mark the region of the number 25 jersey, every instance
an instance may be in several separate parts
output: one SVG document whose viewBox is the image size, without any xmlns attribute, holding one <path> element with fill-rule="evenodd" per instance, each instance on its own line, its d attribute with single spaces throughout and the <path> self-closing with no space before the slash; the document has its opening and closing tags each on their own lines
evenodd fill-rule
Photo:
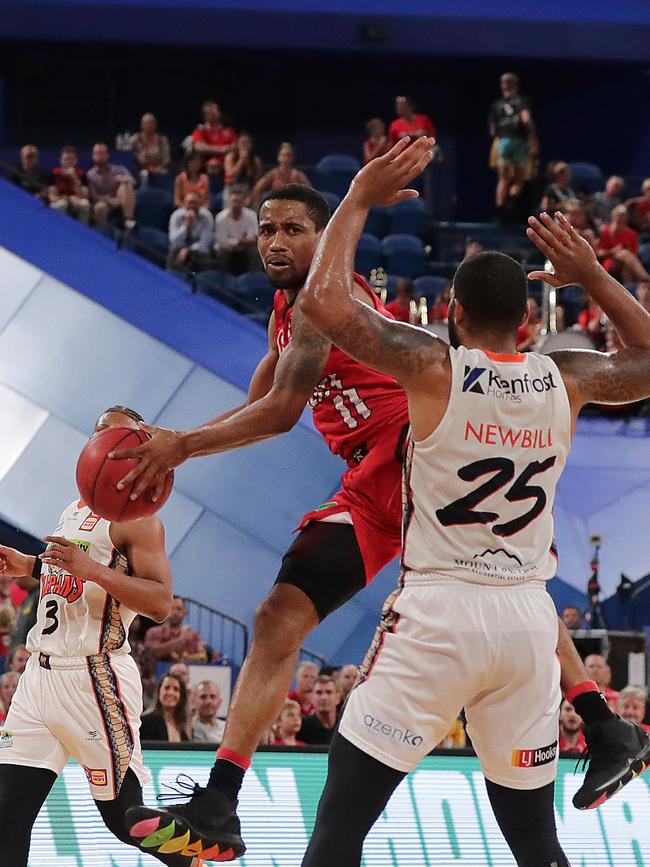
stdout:
<svg viewBox="0 0 650 867">
<path fill-rule="evenodd" d="M 333 345 L 320 380 L 313 392 L 308 404 L 313 412 L 314 424 L 332 452 L 348 462 L 358 461 L 386 433 L 386 427 L 395 424 L 405 425 L 408 420 L 407 396 L 395 379 L 367 368 Z M 292 338 L 292 326 L 293 306 L 288 303 L 282 290 L 277 290 L 274 302 L 276 341 L 280 354 L 286 349 Z M 354 281 L 368 293 L 367 303 L 387 318 L 393 318 L 364 279 L 355 273 Z"/>
<path fill-rule="evenodd" d="M 452 381 L 448 407 L 437 429 L 426 439 L 409 445 L 404 481 L 405 494 L 403 570 L 419 573 L 433 572 L 476 583 L 505 586 L 531 580 L 546 581 L 555 575 L 557 560 L 553 539 L 553 505 L 556 487 L 569 453 L 571 438 L 571 412 L 567 393 L 557 366 L 550 357 L 533 353 L 505 355 L 461 347 L 450 350 Z"/>
<path fill-rule="evenodd" d="M 42 569 L 36 623 L 27 636 L 26 645 L 29 651 L 64 657 L 85 657 L 106 652 L 129 653 L 127 634 L 135 612 L 123 606 L 101 587 L 92 581 L 84 581 L 63 569 L 44 564 Z M 128 564 L 125 557 L 113 545 L 110 535 L 110 523 L 97 515 L 82 501 L 74 501 L 65 509 L 53 534 L 64 537 L 80 547 L 96 562 L 120 572 L 128 572 Z"/>
</svg>

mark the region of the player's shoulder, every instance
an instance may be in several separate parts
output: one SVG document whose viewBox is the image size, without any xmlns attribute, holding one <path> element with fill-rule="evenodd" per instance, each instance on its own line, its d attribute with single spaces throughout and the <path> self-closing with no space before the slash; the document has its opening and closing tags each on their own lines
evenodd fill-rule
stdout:
<svg viewBox="0 0 650 867">
<path fill-rule="evenodd" d="M 156 514 L 135 521 L 111 522 L 110 530 L 114 543 L 119 539 L 122 543 L 135 544 L 157 544 L 164 549 L 164 526 L 162 521 Z"/>
</svg>

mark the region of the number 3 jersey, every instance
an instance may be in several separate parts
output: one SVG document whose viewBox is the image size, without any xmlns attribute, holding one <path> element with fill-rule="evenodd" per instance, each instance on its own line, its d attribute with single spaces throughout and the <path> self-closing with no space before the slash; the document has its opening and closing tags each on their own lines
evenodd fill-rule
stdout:
<svg viewBox="0 0 650 867">
<path fill-rule="evenodd" d="M 350 463 L 358 461 L 386 432 L 387 425 L 407 423 L 408 418 L 406 394 L 396 380 L 365 367 L 335 346 L 332 346 L 324 371 L 309 401 L 315 426 L 332 452 Z M 289 304 L 283 291 L 277 290 L 274 301 L 276 341 L 280 353 L 286 349 L 292 337 L 292 325 L 293 305 Z M 368 293 L 367 303 L 387 318 L 393 318 L 364 279 L 355 273 L 353 280 Z"/>
<path fill-rule="evenodd" d="M 40 580 L 40 590 L 36 625 L 29 631 L 26 644 L 29 651 L 64 657 L 84 657 L 106 652 L 129 653 L 127 632 L 136 613 L 123 606 L 101 587 L 92 581 L 84 581 L 60 568 L 44 564 Z M 129 572 L 125 556 L 115 549 L 110 536 L 110 523 L 92 512 L 82 501 L 75 501 L 66 508 L 53 535 L 62 536 L 82 548 L 96 562 L 120 572 Z"/>
<path fill-rule="evenodd" d="M 546 581 L 556 573 L 552 509 L 556 487 L 565 464 L 571 441 L 571 413 L 567 393 L 558 369 L 551 358 L 533 353 L 505 355 L 461 347 L 450 350 L 452 381 L 448 407 L 437 429 L 426 439 L 409 445 L 404 480 L 405 495 L 403 569 L 419 573 L 433 572 L 476 583 L 504 586 L 531 580 Z"/>
</svg>

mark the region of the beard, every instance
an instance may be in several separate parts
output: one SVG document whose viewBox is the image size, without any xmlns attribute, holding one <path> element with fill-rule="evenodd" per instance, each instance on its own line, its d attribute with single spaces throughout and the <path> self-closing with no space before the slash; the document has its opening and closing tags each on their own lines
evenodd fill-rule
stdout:
<svg viewBox="0 0 650 867">
<path fill-rule="evenodd" d="M 307 277 L 307 272 L 300 274 L 290 268 L 286 273 L 272 275 L 267 271 L 267 276 L 274 289 L 279 290 L 299 291 L 303 287 Z"/>
<path fill-rule="evenodd" d="M 457 330 L 455 318 L 455 302 L 453 299 L 448 308 L 448 328 L 449 340 L 451 347 L 456 349 L 461 346 L 461 341 Z"/>
</svg>

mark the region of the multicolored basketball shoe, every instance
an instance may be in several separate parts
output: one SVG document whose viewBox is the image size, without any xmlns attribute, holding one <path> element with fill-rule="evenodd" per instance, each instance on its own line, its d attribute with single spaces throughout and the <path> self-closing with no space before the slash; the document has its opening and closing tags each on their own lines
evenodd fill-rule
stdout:
<svg viewBox="0 0 650 867">
<path fill-rule="evenodd" d="M 229 862 L 244 855 L 245 846 L 240 833 L 240 823 L 235 811 L 236 803 L 228 799 L 220 792 L 212 788 L 204 788 L 191 781 L 191 787 L 179 777 L 176 782 L 180 788 L 191 788 L 191 798 L 187 804 L 174 804 L 163 810 L 141 806 L 128 808 L 126 815 L 126 824 L 130 835 L 142 851 L 161 855 L 174 854 L 197 858 L 201 861 Z M 175 796 L 182 795 L 182 791 L 176 791 Z M 158 798 L 163 799 L 170 795 L 163 795 Z"/>
<path fill-rule="evenodd" d="M 639 726 L 617 716 L 604 721 L 597 722 L 585 727 L 585 737 L 588 749 L 583 758 L 584 763 L 589 762 L 583 784 L 573 797 L 573 804 L 578 809 L 584 810 L 598 807 L 647 769 L 650 764 L 650 735 Z"/>
</svg>

